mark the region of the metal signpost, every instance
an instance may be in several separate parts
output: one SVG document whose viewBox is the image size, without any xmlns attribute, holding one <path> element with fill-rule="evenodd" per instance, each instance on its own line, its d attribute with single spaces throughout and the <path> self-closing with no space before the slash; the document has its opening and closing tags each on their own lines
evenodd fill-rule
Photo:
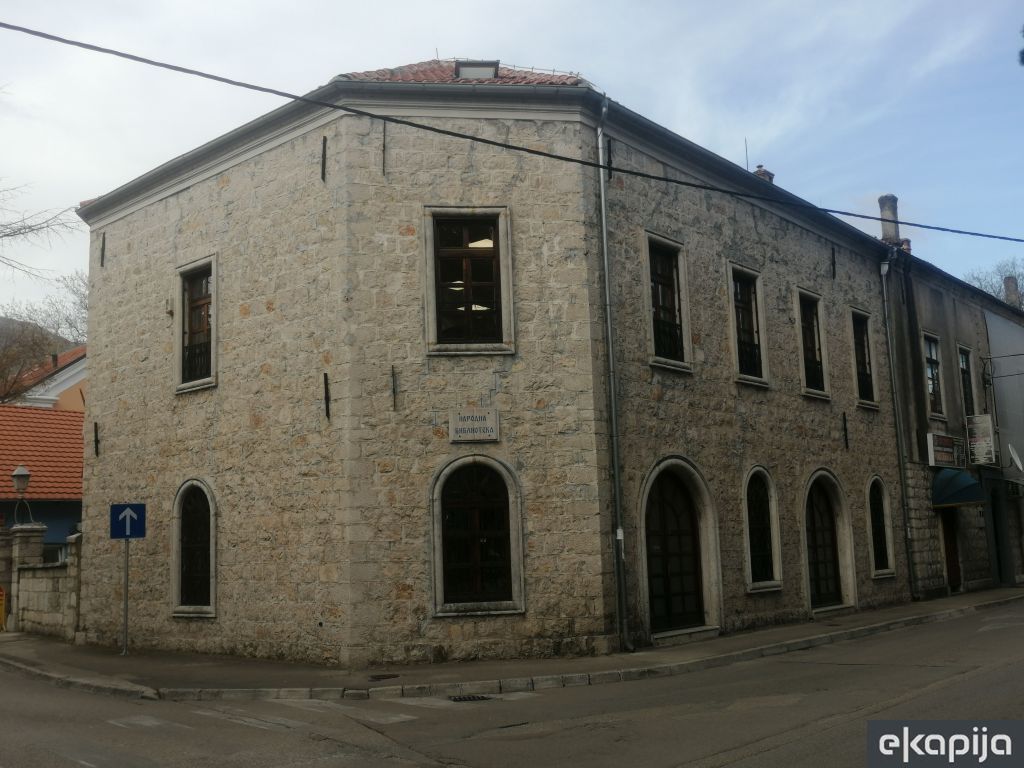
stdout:
<svg viewBox="0 0 1024 768">
<path fill-rule="evenodd" d="M 112 540 L 120 539 L 124 541 L 124 572 L 123 595 L 123 642 L 122 655 L 128 655 L 128 598 L 129 576 L 129 544 L 131 539 L 144 538 L 146 531 L 146 505 L 141 503 L 134 504 L 112 504 L 110 508 L 110 536 Z"/>
</svg>

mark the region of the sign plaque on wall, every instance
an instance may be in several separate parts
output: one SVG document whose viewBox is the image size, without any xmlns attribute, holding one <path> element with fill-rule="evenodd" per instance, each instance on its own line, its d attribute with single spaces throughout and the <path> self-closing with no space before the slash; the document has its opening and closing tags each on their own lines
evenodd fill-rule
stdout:
<svg viewBox="0 0 1024 768">
<path fill-rule="evenodd" d="M 455 408 L 450 411 L 449 428 L 449 434 L 450 442 L 496 442 L 500 440 L 497 408 Z"/>
<path fill-rule="evenodd" d="M 928 458 L 930 466 L 937 467 L 966 468 L 966 453 L 964 440 L 939 433 L 927 433 Z"/>
<path fill-rule="evenodd" d="M 993 423 L 991 414 L 982 414 L 967 417 L 967 432 L 970 463 L 976 465 L 988 465 L 997 464 Z"/>
</svg>

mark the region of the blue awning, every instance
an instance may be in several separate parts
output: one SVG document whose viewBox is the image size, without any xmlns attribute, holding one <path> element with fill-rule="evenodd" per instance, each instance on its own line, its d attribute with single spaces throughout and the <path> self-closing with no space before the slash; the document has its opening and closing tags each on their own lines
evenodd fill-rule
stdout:
<svg viewBox="0 0 1024 768">
<path fill-rule="evenodd" d="M 948 468 L 944 468 L 935 473 L 932 484 L 932 505 L 937 508 L 958 506 L 982 503 L 985 501 L 983 489 L 981 483 L 967 471 Z"/>
</svg>

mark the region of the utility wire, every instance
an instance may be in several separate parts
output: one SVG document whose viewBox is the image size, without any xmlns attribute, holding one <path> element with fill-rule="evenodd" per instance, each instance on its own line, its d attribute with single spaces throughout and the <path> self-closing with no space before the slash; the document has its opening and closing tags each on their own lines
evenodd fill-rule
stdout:
<svg viewBox="0 0 1024 768">
<path fill-rule="evenodd" d="M 0 21 L 0 28 L 22 33 L 58 43 L 118 57 L 131 61 L 283 98 L 408 127 L 415 129 L 504 149 L 660 182 L 752 200 L 759 200 L 781 205 L 873 221 L 889 221 L 903 226 L 955 234 L 1020 243 L 1024 243 L 1024 238 L 1005 236 L 904 221 L 896 221 L 875 216 L 821 207 L 801 200 L 784 200 L 777 197 L 737 191 L 645 172 L 620 168 L 607 164 L 576 158 L 445 129 L 390 116 L 377 114 L 268 87 L 237 80 L 88 43 L 74 40 Z"/>
</svg>

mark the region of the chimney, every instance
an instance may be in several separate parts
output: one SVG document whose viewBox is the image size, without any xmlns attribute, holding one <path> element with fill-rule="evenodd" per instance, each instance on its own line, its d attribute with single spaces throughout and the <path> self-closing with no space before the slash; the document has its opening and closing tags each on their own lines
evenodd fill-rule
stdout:
<svg viewBox="0 0 1024 768">
<path fill-rule="evenodd" d="M 773 185 L 775 174 L 764 168 L 763 164 L 758 164 L 753 174 Z"/>
<path fill-rule="evenodd" d="M 1004 299 L 1006 303 L 1016 308 L 1021 308 L 1021 298 L 1017 278 L 1012 275 L 1006 275 L 1003 280 L 1004 290 Z"/>
<path fill-rule="evenodd" d="M 897 206 L 898 198 L 892 194 L 887 194 L 879 197 L 880 216 L 882 220 L 882 241 L 891 245 L 902 246 L 902 241 L 900 237 L 898 223 L 898 211 Z"/>
</svg>

